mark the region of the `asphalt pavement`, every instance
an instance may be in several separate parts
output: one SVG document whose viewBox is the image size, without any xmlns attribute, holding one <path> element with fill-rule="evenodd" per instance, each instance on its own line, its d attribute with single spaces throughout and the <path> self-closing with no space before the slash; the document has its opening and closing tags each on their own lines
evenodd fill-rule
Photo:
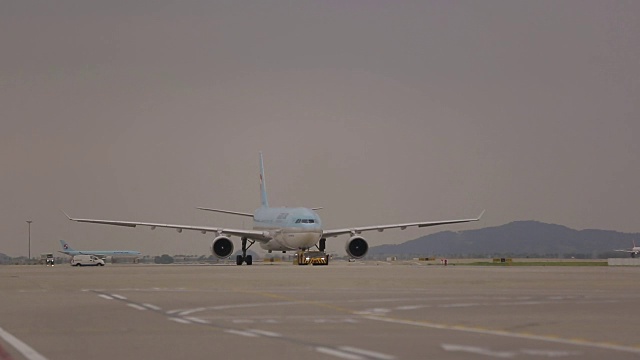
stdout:
<svg viewBox="0 0 640 360">
<path fill-rule="evenodd" d="M 380 359 L 640 359 L 637 312 L 640 301 L 640 269 L 628 267 L 532 266 L 444 266 L 419 263 L 353 262 L 334 261 L 328 266 L 298 266 L 286 263 L 243 265 L 178 265 L 108 264 L 104 267 L 38 266 L 0 266 L 0 360 L 15 359 L 193 359 Z"/>
</svg>

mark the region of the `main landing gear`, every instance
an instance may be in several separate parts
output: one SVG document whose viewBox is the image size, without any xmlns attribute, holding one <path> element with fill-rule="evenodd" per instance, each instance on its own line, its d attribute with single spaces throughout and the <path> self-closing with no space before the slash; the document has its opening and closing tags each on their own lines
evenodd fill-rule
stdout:
<svg viewBox="0 0 640 360">
<path fill-rule="evenodd" d="M 255 242 L 254 240 L 250 240 L 246 237 L 242 237 L 241 239 L 242 243 L 242 255 L 237 255 L 236 260 L 236 264 L 241 266 L 244 261 L 248 265 L 252 265 L 252 255 L 246 255 L 247 251 Z M 247 246 L 247 242 L 249 242 L 249 246 Z"/>
</svg>

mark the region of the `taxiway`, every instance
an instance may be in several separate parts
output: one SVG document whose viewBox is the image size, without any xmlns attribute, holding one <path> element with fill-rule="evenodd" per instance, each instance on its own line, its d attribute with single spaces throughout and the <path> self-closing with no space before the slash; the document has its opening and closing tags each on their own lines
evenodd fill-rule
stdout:
<svg viewBox="0 0 640 360">
<path fill-rule="evenodd" d="M 53 266 L 0 266 L 0 359 L 31 359 L 136 359 L 140 358 L 239 359 L 251 358 L 364 359 L 565 359 L 640 358 L 636 311 L 640 298 L 637 283 L 640 272 L 637 268 L 613 267 L 512 267 L 397 265 L 384 262 L 334 262 L 328 266 L 295 266 L 290 264 L 218 265 L 108 265 L 104 267 L 75 268 L 65 264 Z"/>
</svg>

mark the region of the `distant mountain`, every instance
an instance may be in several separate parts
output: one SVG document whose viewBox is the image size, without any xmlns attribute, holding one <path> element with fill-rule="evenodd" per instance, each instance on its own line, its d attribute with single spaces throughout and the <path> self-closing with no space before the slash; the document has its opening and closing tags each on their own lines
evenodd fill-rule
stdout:
<svg viewBox="0 0 640 360">
<path fill-rule="evenodd" d="M 575 230 L 561 225 L 551 224 L 534 221 L 516 221 L 501 226 L 457 232 L 445 231 L 429 235 L 397 245 L 386 245 L 371 247 L 368 255 L 393 255 L 406 256 L 410 255 L 425 256 L 479 256 L 483 257 L 490 256 L 494 257 L 503 256 L 530 256 L 559 257 L 574 256 L 578 257 L 629 256 L 624 253 L 613 252 L 614 249 L 625 249 L 633 246 L 632 240 L 640 240 L 640 233 L 625 233 L 603 230 Z"/>
</svg>

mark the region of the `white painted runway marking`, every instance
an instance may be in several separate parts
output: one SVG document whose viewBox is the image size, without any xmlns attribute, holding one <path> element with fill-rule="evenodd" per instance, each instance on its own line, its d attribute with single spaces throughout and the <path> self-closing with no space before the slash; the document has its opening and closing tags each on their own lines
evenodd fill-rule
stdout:
<svg viewBox="0 0 640 360">
<path fill-rule="evenodd" d="M 206 320 L 196 317 L 185 317 L 185 319 L 189 320 L 196 323 L 205 324 L 210 324 L 210 322 Z"/>
<path fill-rule="evenodd" d="M 581 352 L 573 351 L 565 351 L 547 350 L 525 349 L 520 350 L 521 353 L 527 355 L 539 356 L 552 357 L 559 357 L 574 356 L 581 355 Z"/>
<path fill-rule="evenodd" d="M 191 313 L 199 312 L 207 309 L 203 307 L 199 307 L 201 308 L 189 309 L 185 310 L 180 312 L 179 315 L 183 316 L 193 314 Z"/>
<path fill-rule="evenodd" d="M 281 337 L 282 335 L 278 333 L 263 330 L 255 329 L 248 330 L 255 334 L 261 335 L 269 337 Z"/>
<path fill-rule="evenodd" d="M 357 348 L 348 346 L 344 346 L 339 348 L 340 349 L 345 351 L 354 353 L 376 359 L 385 360 L 392 360 L 397 358 L 394 356 L 381 353 Z"/>
<path fill-rule="evenodd" d="M 448 325 L 389 318 L 378 316 L 364 316 L 362 317 L 370 320 L 379 321 L 437 329 L 483 334 L 532 340 L 543 341 L 577 346 L 598 348 L 600 349 L 622 351 L 636 354 L 640 354 L 640 348 L 628 346 L 605 343 L 592 342 L 587 340 L 579 340 L 565 339 L 556 337 L 517 333 L 505 331 L 466 327 L 462 326 Z"/>
<path fill-rule="evenodd" d="M 516 354 L 515 352 L 499 351 L 494 351 L 487 349 L 479 347 L 471 346 L 460 345 L 448 344 L 441 344 L 442 348 L 447 351 L 464 352 L 475 354 L 488 356 L 500 358 L 513 358 Z"/>
<path fill-rule="evenodd" d="M 109 294 L 113 297 L 121 300 L 126 300 L 127 298 L 121 295 L 115 294 Z"/>
<path fill-rule="evenodd" d="M 173 317 L 172 317 L 167 318 L 172 321 L 184 324 L 191 324 L 191 322 L 185 319 Z"/>
<path fill-rule="evenodd" d="M 380 308 L 375 308 L 373 309 L 369 309 L 362 311 L 355 312 L 355 314 L 362 315 L 380 315 L 378 316 L 384 315 L 391 312 L 391 310 L 390 309 Z"/>
<path fill-rule="evenodd" d="M 439 307 L 446 308 L 468 307 L 475 306 L 479 306 L 482 304 L 478 303 L 459 303 L 455 304 L 447 304 L 439 305 Z"/>
<path fill-rule="evenodd" d="M 141 310 L 144 311 L 148 309 L 144 307 L 136 304 L 131 303 L 127 303 L 127 306 L 134 308 L 138 310 Z"/>
<path fill-rule="evenodd" d="M 296 305 L 300 303 L 290 301 L 286 301 L 282 302 L 275 302 L 255 303 L 239 304 L 227 305 L 223 305 L 211 307 L 210 309 L 215 310 L 221 310 L 239 308 L 255 307 L 276 306 Z"/>
<path fill-rule="evenodd" d="M 153 310 L 160 311 L 161 309 L 161 308 L 155 305 L 147 303 L 145 303 L 142 305 Z"/>
<path fill-rule="evenodd" d="M 11 334 L 0 328 L 0 335 L 3 339 L 17 350 L 26 358 L 29 360 L 47 360 L 47 358 L 42 355 L 32 348 Z"/>
<path fill-rule="evenodd" d="M 98 296 L 108 300 L 113 300 L 113 297 L 111 297 L 107 295 L 103 294 L 99 294 Z"/>
<path fill-rule="evenodd" d="M 232 334 L 248 337 L 259 337 L 259 335 L 249 332 L 237 330 L 228 329 L 230 330 L 225 330 L 225 332 Z"/>
<path fill-rule="evenodd" d="M 361 360 L 366 359 L 361 356 L 329 348 L 323 347 L 316 347 L 316 351 L 329 355 L 337 357 L 344 359 L 353 360 Z"/>
</svg>

